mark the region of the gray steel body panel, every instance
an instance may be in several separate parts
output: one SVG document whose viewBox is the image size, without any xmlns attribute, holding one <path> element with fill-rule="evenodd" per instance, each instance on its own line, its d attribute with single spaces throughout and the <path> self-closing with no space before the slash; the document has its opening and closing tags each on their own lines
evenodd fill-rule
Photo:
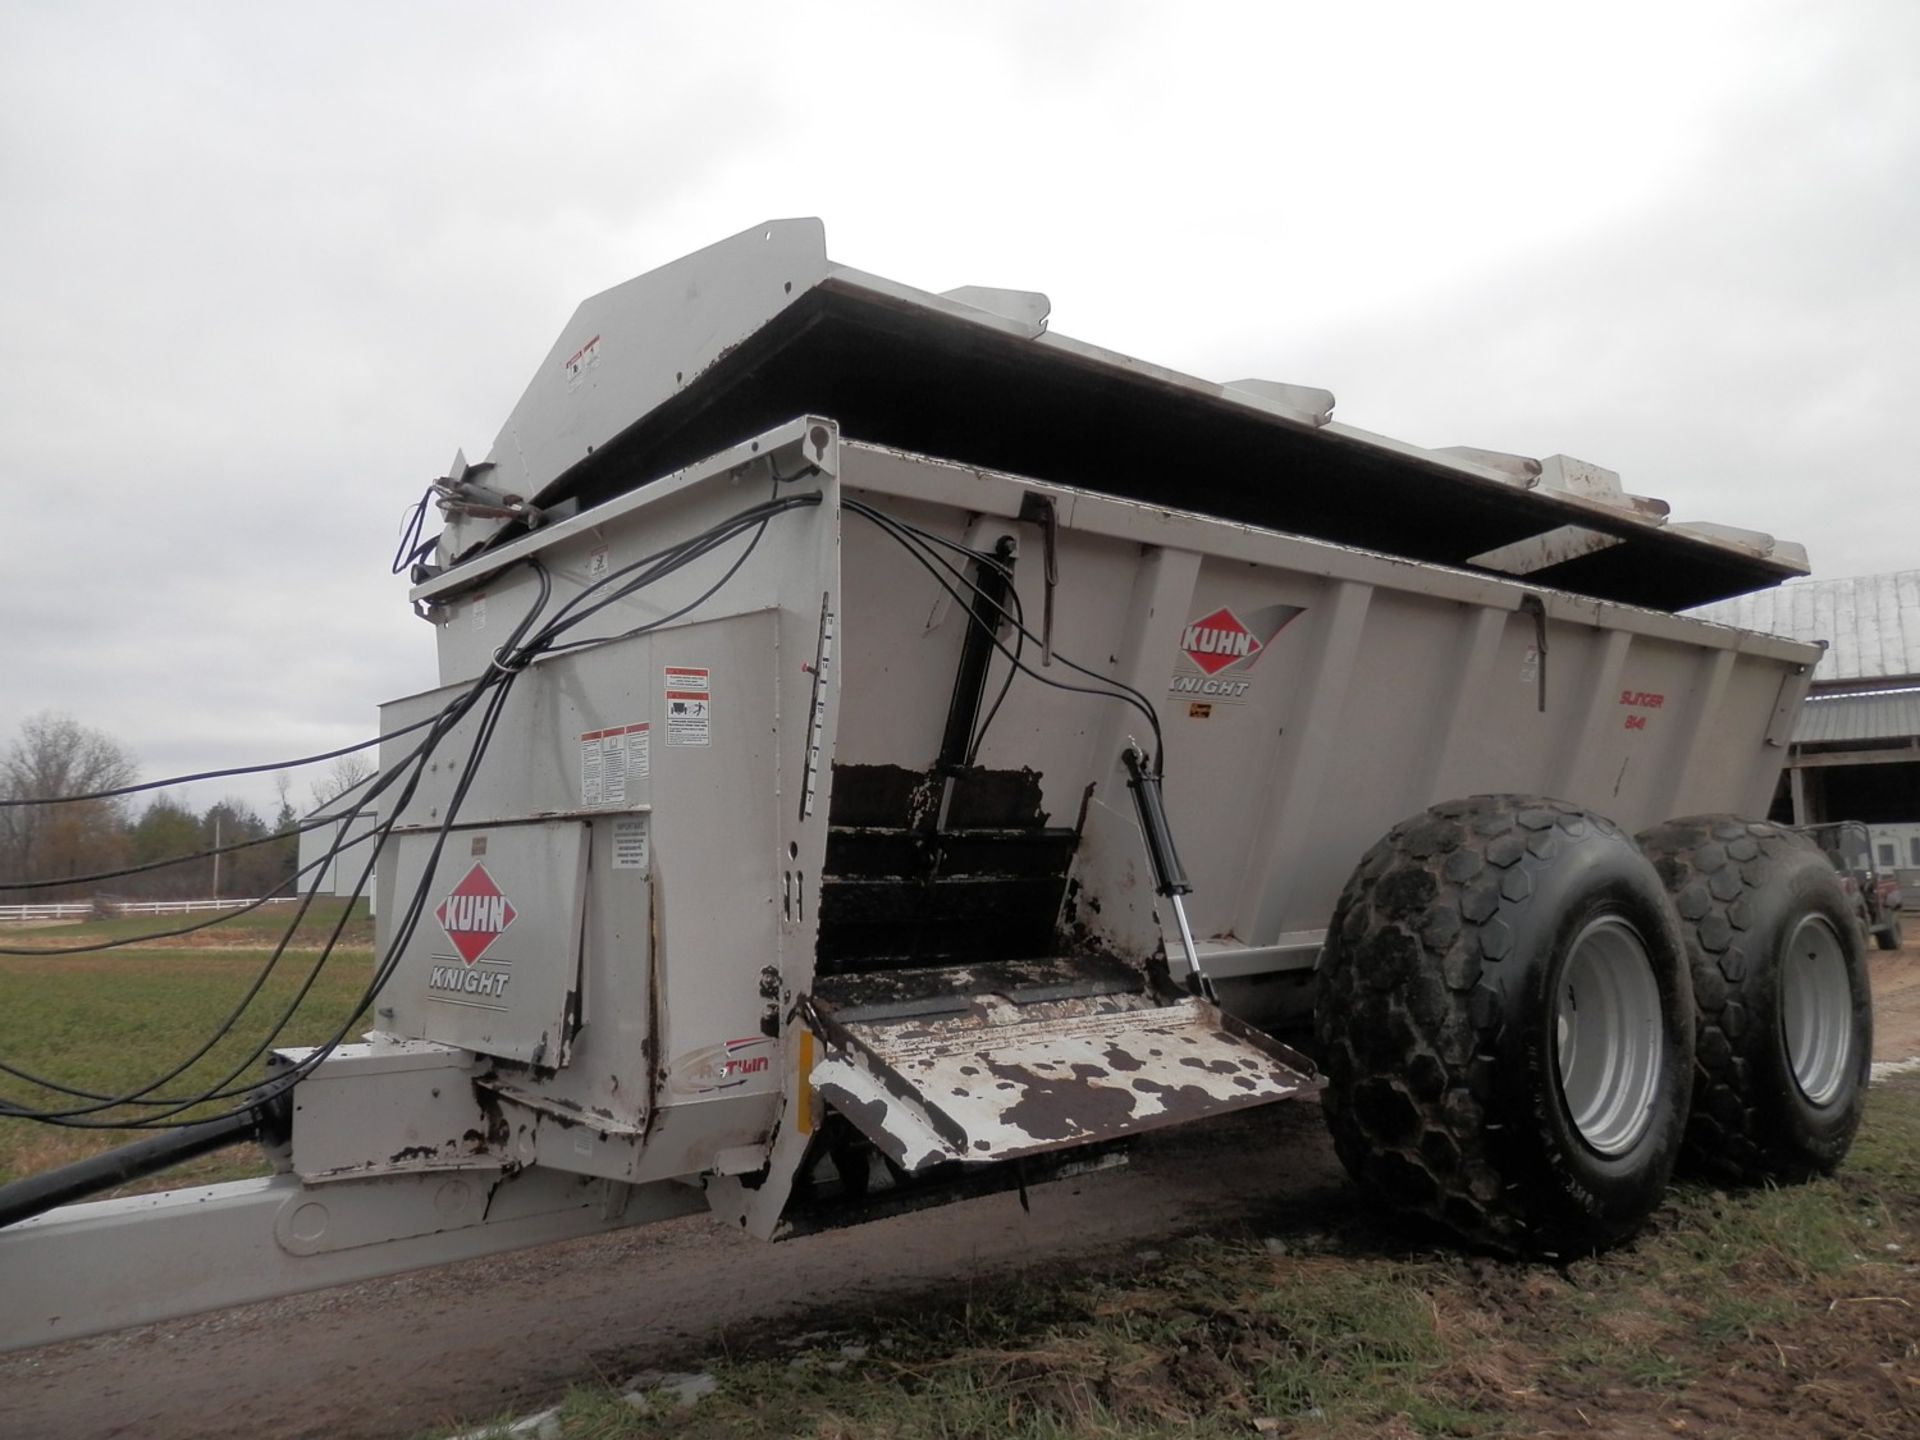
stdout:
<svg viewBox="0 0 1920 1440">
<path fill-rule="evenodd" d="M 1445 797 L 1500 790 L 1548 794 L 1589 805 L 1632 829 L 1699 810 L 1765 811 L 1784 757 L 1776 716 L 1796 710 L 1818 649 L 1683 618 L 1313 541 L 852 443 L 843 447 L 847 487 L 952 539 L 1014 531 L 1027 492 L 1050 494 L 1060 517 L 1055 649 L 1103 667 L 1157 700 L 1167 738 L 1167 807 L 1195 889 L 1188 912 L 1209 953 L 1250 957 L 1227 973 L 1253 974 L 1299 962 L 1325 924 L 1340 886 L 1363 850 L 1397 820 Z M 891 541 L 850 520 L 846 530 L 847 692 L 888 694 L 884 710 L 848 702 L 837 759 L 923 765 L 932 752 L 963 620 Z M 1049 810 L 1071 816 L 1090 781 L 1098 803 L 1120 792 L 1119 748 L 1141 720 L 1120 707 L 1019 682 L 982 750 L 982 763 L 1040 770 Z M 1184 627 L 1223 608 L 1248 617 L 1278 611 L 1287 617 L 1255 654 L 1208 677 L 1180 657 Z M 858 643 L 861 617 L 922 594 L 919 639 L 878 648 Z M 1548 632 L 1546 710 L 1540 711 L 1535 626 L 1521 602 L 1539 596 Z M 1031 617 L 1044 605 L 1038 565 L 1016 565 L 1016 582 Z M 1135 893 L 1137 877 L 1107 876 L 1095 894 Z"/>
<path fill-rule="evenodd" d="M 675 609 L 718 575 L 721 559 L 603 617 L 584 633 L 608 644 L 536 666 L 501 723 L 510 765 L 476 789 L 469 813 L 493 819 L 581 812 L 576 733 L 651 717 L 653 772 L 626 793 L 646 807 L 654 844 L 649 961 L 661 1019 L 653 1112 L 600 1087 L 582 1093 L 575 1071 L 631 1073 L 633 1033 L 593 1050 L 591 982 L 579 1057 L 557 1074 L 512 1077 L 493 1088 L 511 1104 L 537 1112 L 541 1094 L 622 1122 L 620 1178 L 755 1168 L 769 1154 L 801 1078 L 781 1006 L 808 991 L 809 898 L 823 852 L 812 843 L 779 864 L 785 813 L 797 808 L 769 762 L 803 706 L 776 682 L 802 665 L 761 663 L 774 649 L 804 655 L 817 640 L 817 592 L 835 595 L 834 714 L 821 742 L 831 763 L 926 772 L 938 752 L 968 615 L 902 547 L 863 516 L 829 516 L 840 486 L 899 519 L 978 551 L 1008 536 L 1023 551 L 1013 581 L 1030 619 L 1046 611 L 1039 533 L 1021 508 L 1041 496 L 1057 516 L 1052 648 L 1149 695 L 1162 717 L 1170 817 L 1195 888 L 1189 914 L 1228 1004 L 1256 1007 L 1261 979 L 1311 964 L 1340 886 L 1361 852 L 1398 819 L 1446 796 L 1496 789 L 1544 793 L 1584 803 L 1634 829 L 1685 811 L 1764 809 L 1816 649 L 1653 611 L 1545 590 L 1531 581 L 1434 566 L 839 438 L 831 420 L 808 417 L 480 558 L 415 590 L 441 620 L 443 680 L 456 685 L 479 673 L 535 588 L 519 561 L 541 555 L 563 600 L 591 581 L 590 550 L 607 546 L 615 566 L 738 507 L 768 455 L 803 452 L 833 476 L 822 512 L 802 532 L 834 537 L 831 555 L 775 522 L 754 558 L 696 619 L 632 641 L 612 637 Z M 1155 900 L 1119 757 L 1146 729 L 1142 715 L 1111 701 L 1019 679 L 982 746 L 983 766 L 1037 773 L 1045 813 L 1080 830 L 1071 870 L 1076 923 L 1109 953 L 1146 963 L 1178 949 Z M 670 764 L 658 694 L 634 688 L 669 663 L 711 668 L 716 715 L 749 727 Z M 804 1070 L 851 1106 L 862 1083 L 844 1056 L 827 1055 Z M 1057 1035 L 1038 1025 L 1011 1043 L 1048 1055 L 1090 1012 L 1066 1006 Z M 883 1037 L 869 1035 L 867 1076 L 908 1074 Z M 976 1115 L 985 1159 L 1019 1154 L 1034 1141 L 1001 1136 Z M 537 1151 L 541 1164 L 580 1165 L 557 1142 Z M 752 630 L 753 615 L 787 618 L 784 637 Z M 429 696 L 389 717 L 399 723 L 439 701 Z M 1270 1091 L 1291 1093 L 1297 1080 L 1275 1071 Z M 606 912 L 589 885 L 588 926 Z M 766 1062 L 744 1078 L 728 1062 Z"/>
<path fill-rule="evenodd" d="M 839 686 L 811 684 L 823 609 L 836 609 L 839 578 L 836 441 L 829 425 L 802 420 L 656 486 L 645 506 L 615 507 L 528 538 L 517 553 L 538 553 L 555 587 L 548 614 L 609 570 L 615 570 L 769 496 L 769 462 L 786 473 L 821 467 L 807 483 L 826 503 L 779 517 L 734 580 L 697 611 L 644 635 L 617 637 L 658 621 L 713 585 L 745 546 L 739 543 L 606 610 L 569 635 L 589 645 L 530 665 L 509 695 L 436 877 L 433 901 L 467 870 L 476 841 L 492 847 L 528 823 L 585 838 L 582 901 L 570 920 L 555 908 L 543 937 L 544 1003 L 515 1014 L 512 1045 L 462 1041 L 501 1062 L 481 1084 L 511 1121 L 511 1159 L 636 1181 L 759 1165 L 795 1063 L 779 1008 L 810 985 L 825 806 L 801 815 L 813 743 L 832 749 Z M 484 667 L 538 592 L 534 576 L 524 568 L 494 575 L 459 595 L 432 588 L 445 687 L 384 707 L 387 732 L 438 710 Z M 479 718 L 471 715 L 453 731 L 398 824 L 407 832 L 382 857 L 382 894 L 411 894 L 404 858 L 440 826 Z M 378 1002 L 378 1024 L 402 1034 L 421 1033 L 431 975 L 447 966 L 447 937 L 427 914 Z M 605 777 L 595 805 L 582 754 L 608 731 L 646 734 L 645 761 L 629 748 L 617 797 Z M 668 672 L 703 672 L 709 704 L 702 732 L 675 728 Z M 509 897 L 547 887 L 552 863 L 537 855 L 489 869 Z M 554 1033 L 552 996 L 576 987 L 577 1022 L 564 1036 Z M 382 766 L 396 763 L 415 740 L 404 735 L 383 747 Z M 382 906 L 383 947 L 400 910 Z M 644 832 L 645 858 L 620 839 Z"/>
<path fill-rule="evenodd" d="M 458 829 L 442 853 L 427 886 L 438 902 L 421 921 L 406 967 L 382 992 L 382 1017 L 396 1032 L 522 1062 L 564 1065 L 577 1020 L 588 826 L 582 821 L 541 820 Z M 421 879 L 437 831 L 397 832 L 383 859 L 382 887 L 388 895 L 411 895 Z M 501 929 L 473 959 L 456 948 L 453 935 L 461 920 L 442 922 L 434 910 L 456 905 L 500 911 Z M 476 876 L 492 880 L 496 873 L 508 888 L 498 895 L 458 896 L 457 889 Z M 392 926 L 380 926 L 383 945 Z"/>
<path fill-rule="evenodd" d="M 1032 553 L 1038 533 L 1017 519 L 1028 495 L 1049 497 L 1059 519 L 1054 647 L 1153 696 L 1164 718 L 1168 807 L 1195 888 L 1189 911 L 1210 965 L 1238 983 L 1310 962 L 1340 886 L 1361 851 L 1398 819 L 1445 797 L 1495 789 L 1544 793 L 1589 805 L 1632 829 L 1695 810 L 1764 810 L 1783 758 L 1784 728 L 1805 690 L 1816 648 L 1465 570 L 1449 569 L 875 446 L 835 442 L 833 463 L 852 492 L 934 533 L 982 548 L 1011 533 Z M 868 522 L 849 516 L 840 533 L 836 763 L 926 768 L 936 753 L 967 617 L 910 556 Z M 1162 944 L 1118 758 L 1144 722 L 1122 706 L 1020 680 L 986 740 L 982 764 L 1038 771 L 1048 811 L 1065 823 L 1087 809 L 1075 880 L 1103 903 L 1088 923 L 1121 954 L 1141 954 Z M 578 558 L 590 538 L 682 533 L 688 494 L 759 453 L 747 444 L 419 586 L 416 597 L 440 607 L 443 675 L 451 683 L 479 672 L 493 641 L 462 622 L 477 587 L 510 616 L 527 603 L 531 580 L 487 578 L 520 556 L 550 552 L 557 579 L 585 583 Z M 1257 650 L 1209 673 L 1181 648 L 1189 626 L 1224 611 L 1258 628 Z M 542 766 L 559 776 L 574 726 L 622 720 L 630 706 L 584 717 L 556 712 L 514 785 Z M 717 604 L 724 609 L 766 601 L 791 565 L 777 537 L 765 563 L 747 566 Z M 1040 565 L 1017 563 L 1014 582 L 1031 618 L 1043 612 Z M 606 634 L 675 604 L 673 590 L 603 626 Z M 519 795 L 503 814 L 574 804 L 561 788 L 541 799 Z M 776 904 L 770 871 L 734 882 Z M 828 422 L 801 419 L 777 432 L 787 444 Z M 1537 601 L 1547 643 L 1543 669 L 1530 599 Z"/>
</svg>

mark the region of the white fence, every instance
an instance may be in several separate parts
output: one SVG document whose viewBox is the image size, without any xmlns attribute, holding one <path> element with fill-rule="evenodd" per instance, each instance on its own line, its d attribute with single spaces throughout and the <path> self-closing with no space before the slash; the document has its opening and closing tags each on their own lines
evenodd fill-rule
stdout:
<svg viewBox="0 0 1920 1440">
<path fill-rule="evenodd" d="M 95 908 L 90 902 L 70 902 L 64 903 L 0 905 L 0 923 L 42 920 L 78 919 L 90 918 Z"/>
<path fill-rule="evenodd" d="M 245 899 L 132 902 L 103 902 L 100 908 L 116 916 L 177 915 L 232 910 L 258 905 L 286 903 L 298 897 L 276 897 L 263 903 L 259 898 Z"/>
<path fill-rule="evenodd" d="M 289 903 L 298 897 L 273 897 L 264 902 L 258 899 L 187 900 L 132 902 L 77 902 L 13 905 L 0 905 L 0 924 L 44 920 L 88 919 L 97 915 L 120 916 L 167 916 L 235 910 L 262 904 L 272 905 Z"/>
</svg>

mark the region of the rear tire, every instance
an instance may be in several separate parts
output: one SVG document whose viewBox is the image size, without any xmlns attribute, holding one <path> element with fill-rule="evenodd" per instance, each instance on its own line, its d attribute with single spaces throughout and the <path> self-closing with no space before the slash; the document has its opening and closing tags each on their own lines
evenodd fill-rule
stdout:
<svg viewBox="0 0 1920 1440">
<path fill-rule="evenodd" d="M 1871 1061 L 1872 1017 L 1864 945 L 1848 900 L 1824 855 L 1811 841 L 1779 826 L 1722 815 L 1674 819 L 1638 837 L 1673 899 L 1685 936 L 1697 1012 L 1697 1060 L 1684 1159 L 1692 1166 L 1730 1183 L 1795 1182 L 1832 1171 L 1848 1151 L 1862 1116 Z"/>
<path fill-rule="evenodd" d="M 1682 1141 L 1692 1060 L 1692 999 L 1682 942 L 1659 879 L 1631 841 L 1608 821 L 1572 805 L 1522 796 L 1481 796 L 1439 805 L 1397 826 L 1364 856 L 1339 900 L 1319 969 L 1314 1028 L 1329 1084 L 1323 1107 L 1337 1151 L 1353 1178 L 1401 1207 L 1435 1219 L 1471 1243 L 1510 1254 L 1586 1254 L 1631 1236 L 1662 1199 Z"/>
</svg>

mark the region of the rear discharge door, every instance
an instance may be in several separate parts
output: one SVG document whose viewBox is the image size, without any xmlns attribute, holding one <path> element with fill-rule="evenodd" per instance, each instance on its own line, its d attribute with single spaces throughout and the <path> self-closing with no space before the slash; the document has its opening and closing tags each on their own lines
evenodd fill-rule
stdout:
<svg viewBox="0 0 1920 1440">
<path fill-rule="evenodd" d="M 1151 1129 L 1288 1098 L 1318 1087 L 1304 1058 L 1196 997 L 1162 1003 L 1139 988 L 1128 968 L 1094 961 L 1053 960 L 980 966 L 949 973 L 939 989 L 879 1002 L 838 1003 L 828 986 L 812 1001 L 810 1019 L 826 1050 L 809 1077 L 816 1092 L 900 1168 L 912 1174 L 946 1162 L 996 1162 L 1131 1136 Z"/>
</svg>

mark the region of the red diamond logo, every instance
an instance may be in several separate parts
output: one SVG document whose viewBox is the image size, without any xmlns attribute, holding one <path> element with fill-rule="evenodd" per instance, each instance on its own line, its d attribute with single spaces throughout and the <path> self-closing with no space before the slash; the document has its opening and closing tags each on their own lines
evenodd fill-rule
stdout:
<svg viewBox="0 0 1920 1440">
<path fill-rule="evenodd" d="M 516 918 L 517 912 L 483 866 L 476 864 L 441 903 L 434 913 L 466 965 L 473 965 Z"/>
<path fill-rule="evenodd" d="M 1223 669 L 1255 656 L 1265 647 L 1231 610 L 1224 607 L 1186 626 L 1181 643 L 1182 651 L 1209 677 Z"/>
</svg>

